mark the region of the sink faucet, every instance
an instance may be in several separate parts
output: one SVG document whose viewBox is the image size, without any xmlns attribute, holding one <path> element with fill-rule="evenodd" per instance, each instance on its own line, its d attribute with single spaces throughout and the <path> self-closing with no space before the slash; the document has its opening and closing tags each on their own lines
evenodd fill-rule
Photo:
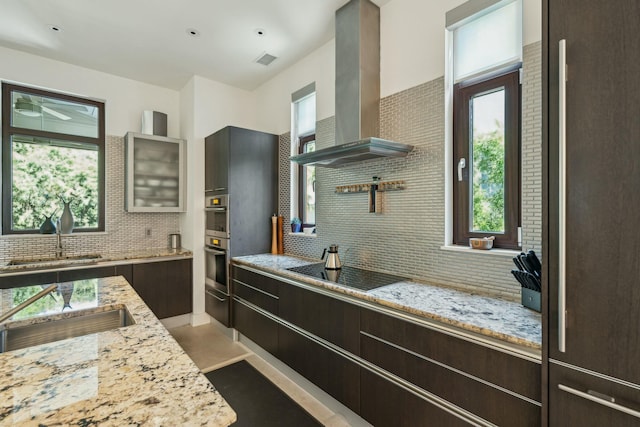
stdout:
<svg viewBox="0 0 640 427">
<path fill-rule="evenodd" d="M 57 238 L 56 253 L 56 258 L 61 258 L 63 257 L 63 253 L 62 238 L 60 228 L 60 222 L 59 218 L 57 222 L 56 233 Z"/>
<path fill-rule="evenodd" d="M 13 316 L 15 314 L 29 306 L 41 298 L 52 292 L 56 290 L 58 286 L 57 284 L 53 284 L 48 287 L 7 312 L 1 315 L 0 316 L 0 323 L 1 323 Z"/>
</svg>

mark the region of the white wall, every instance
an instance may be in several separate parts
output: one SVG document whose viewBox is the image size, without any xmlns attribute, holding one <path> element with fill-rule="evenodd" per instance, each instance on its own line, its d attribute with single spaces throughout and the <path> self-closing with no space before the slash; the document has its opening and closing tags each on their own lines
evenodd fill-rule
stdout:
<svg viewBox="0 0 640 427">
<path fill-rule="evenodd" d="M 98 99 L 106 101 L 106 135 L 124 136 L 127 131 L 140 131 L 142 110 L 154 110 L 168 114 L 168 136 L 180 136 L 179 92 L 174 90 L 148 84 L 38 56 L 0 47 L 0 80 L 7 80 Z"/>
<path fill-rule="evenodd" d="M 183 245 L 193 251 L 193 313 L 191 322 L 194 326 L 209 322 L 209 318 L 205 313 L 204 298 L 205 282 L 204 233 L 205 224 L 204 209 L 204 138 L 227 125 L 249 128 L 255 128 L 255 99 L 252 93 L 195 75 L 180 92 L 180 103 L 182 130 L 181 137 L 187 140 L 188 162 L 187 169 L 188 173 L 187 212 L 181 215 L 181 232 L 183 236 Z"/>
<path fill-rule="evenodd" d="M 333 39 L 298 62 L 255 90 L 256 102 L 257 125 L 260 130 L 277 134 L 281 134 L 290 131 L 291 121 L 290 112 L 291 94 L 312 82 L 316 82 L 316 113 L 318 121 L 333 116 L 335 108 L 335 41 Z"/>
<path fill-rule="evenodd" d="M 445 13 L 464 2 L 464 0 L 392 0 L 381 8 L 381 98 L 429 81 L 444 75 L 445 47 Z M 316 81 L 317 105 L 317 119 L 321 120 L 334 115 L 335 107 L 335 39 L 310 54 L 257 89 L 256 88 L 258 124 L 260 129 L 280 134 L 290 131 L 290 94 L 311 82 Z M 524 31 L 523 40 L 525 45 L 541 39 L 541 0 L 524 0 Z"/>
</svg>

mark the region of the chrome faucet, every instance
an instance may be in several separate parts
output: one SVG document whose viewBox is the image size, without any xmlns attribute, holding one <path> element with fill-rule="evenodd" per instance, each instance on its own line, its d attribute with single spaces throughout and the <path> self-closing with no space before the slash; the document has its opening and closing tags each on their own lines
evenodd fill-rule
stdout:
<svg viewBox="0 0 640 427">
<path fill-rule="evenodd" d="M 57 222 L 56 233 L 57 238 L 56 251 L 56 258 L 61 258 L 63 257 L 63 253 L 62 238 L 60 228 L 60 221 L 58 218 Z"/>
<path fill-rule="evenodd" d="M 1 315 L 0 316 L 0 323 L 1 323 L 8 319 L 20 311 L 24 309 L 32 304 L 41 298 L 49 294 L 57 289 L 58 285 L 57 284 L 53 284 L 48 287 L 7 312 Z"/>
</svg>

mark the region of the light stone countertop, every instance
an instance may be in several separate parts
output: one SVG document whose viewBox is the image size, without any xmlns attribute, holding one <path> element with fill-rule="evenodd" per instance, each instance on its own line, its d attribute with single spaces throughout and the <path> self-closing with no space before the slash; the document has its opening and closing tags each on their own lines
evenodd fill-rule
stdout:
<svg viewBox="0 0 640 427">
<path fill-rule="evenodd" d="M 498 299 L 478 293 L 473 293 L 446 287 L 408 281 L 391 284 L 367 291 L 351 288 L 332 282 L 290 271 L 285 269 L 322 262 L 316 259 L 306 259 L 294 256 L 264 254 L 250 256 L 234 257 L 231 262 L 251 267 L 280 276 L 327 289 L 435 321 L 537 351 L 541 350 L 542 332 L 542 322 L 540 314 L 515 302 Z"/>
<path fill-rule="evenodd" d="M 103 311 L 125 306 L 137 324 L 108 331 L 7 352 L 0 354 L 0 426 L 99 425 L 104 426 L 142 425 L 155 426 L 227 426 L 236 421 L 235 412 L 209 382 L 122 276 L 63 283 L 53 295 L 57 302 L 48 295 L 13 317 L 8 324 L 29 324 L 61 317 L 71 317 L 78 314 L 77 310 Z M 0 289 L 0 314 L 13 305 L 14 292 L 25 292 L 26 288 Z M 63 301 L 69 298 L 70 289 L 73 293 L 69 302 L 73 309 L 60 314 Z M 31 291 L 36 292 L 42 288 L 37 286 Z"/>
<path fill-rule="evenodd" d="M 25 274 L 55 270 L 65 270 L 98 267 L 112 265 L 159 261 L 186 258 L 193 258 L 192 252 L 188 249 L 150 248 L 140 250 L 109 252 L 102 252 L 98 254 L 84 254 L 87 255 L 101 255 L 96 259 L 52 259 L 55 257 L 37 257 L 21 258 L 21 260 L 30 260 L 34 264 L 14 265 L 7 265 L 10 260 L 6 260 L 0 263 L 0 277 Z M 69 254 L 75 257 L 76 254 Z"/>
</svg>

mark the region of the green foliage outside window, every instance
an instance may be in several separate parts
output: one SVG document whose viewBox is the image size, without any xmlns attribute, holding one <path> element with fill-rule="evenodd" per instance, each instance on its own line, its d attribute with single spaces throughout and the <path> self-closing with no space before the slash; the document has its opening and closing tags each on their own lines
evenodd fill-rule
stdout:
<svg viewBox="0 0 640 427">
<path fill-rule="evenodd" d="M 504 221 L 504 190 L 505 174 L 504 161 L 505 157 L 504 134 L 502 127 L 498 125 L 498 129 L 490 132 L 474 135 L 473 150 L 473 231 L 504 232 L 505 228 Z"/>
<path fill-rule="evenodd" d="M 74 228 L 94 228 L 98 226 L 98 151 L 52 145 L 42 145 L 14 140 L 12 156 L 13 175 L 12 196 L 12 225 L 14 230 L 37 230 L 48 215 L 54 221 L 62 215 L 63 205 L 62 199 L 72 202 L 70 207 L 75 219 Z"/>
</svg>

